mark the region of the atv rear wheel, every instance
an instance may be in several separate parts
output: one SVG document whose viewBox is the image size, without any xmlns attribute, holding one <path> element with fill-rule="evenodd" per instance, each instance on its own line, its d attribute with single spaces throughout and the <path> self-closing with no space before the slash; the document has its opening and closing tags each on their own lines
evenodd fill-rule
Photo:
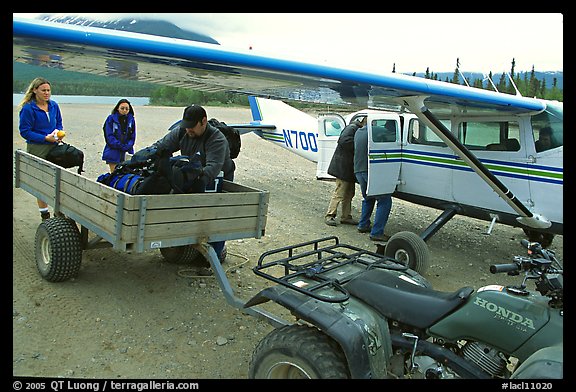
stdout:
<svg viewBox="0 0 576 392">
<path fill-rule="evenodd" d="M 254 351 L 249 370 L 249 378 L 254 379 L 350 379 L 349 373 L 345 357 L 339 345 L 327 335 L 315 328 L 303 325 L 289 325 L 274 330 L 261 340 Z"/>
<path fill-rule="evenodd" d="M 53 217 L 42 222 L 37 228 L 35 238 L 35 255 L 37 268 L 41 276 L 46 280 L 52 282 L 61 282 L 77 276 L 80 269 L 82 258 L 82 250 L 81 246 L 80 233 L 76 224 L 73 220 L 61 217 Z"/>
<path fill-rule="evenodd" d="M 415 233 L 407 231 L 403 231 L 395 234 L 391 237 L 387 243 L 384 251 L 384 255 L 396 259 L 397 261 L 420 274 L 424 274 L 427 270 L 430 263 L 430 256 L 428 247 L 424 240 Z"/>
</svg>

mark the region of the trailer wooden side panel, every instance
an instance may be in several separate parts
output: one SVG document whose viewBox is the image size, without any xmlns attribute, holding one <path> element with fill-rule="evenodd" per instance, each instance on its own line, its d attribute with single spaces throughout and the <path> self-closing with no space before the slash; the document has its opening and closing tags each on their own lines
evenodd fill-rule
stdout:
<svg viewBox="0 0 576 392">
<path fill-rule="evenodd" d="M 157 248 L 244 238 L 260 238 L 265 234 L 269 197 L 269 192 L 252 188 L 236 183 L 224 181 L 222 193 L 149 195 L 129 195 L 76 173 L 75 169 L 65 169 L 18 149 L 15 153 L 15 186 L 23 189 L 47 203 L 112 244 L 115 249 L 141 251 Z"/>
</svg>

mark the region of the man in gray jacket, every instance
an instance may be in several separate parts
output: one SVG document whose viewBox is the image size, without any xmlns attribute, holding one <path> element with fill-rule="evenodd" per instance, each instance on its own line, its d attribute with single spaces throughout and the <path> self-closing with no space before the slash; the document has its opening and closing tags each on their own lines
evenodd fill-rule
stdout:
<svg viewBox="0 0 576 392">
<path fill-rule="evenodd" d="M 336 186 L 332 194 L 327 211 L 325 215 L 325 222 L 327 225 L 334 226 L 338 224 L 336 220 L 337 210 L 338 206 L 341 205 L 341 216 L 340 223 L 344 224 L 357 225 L 358 221 L 354 220 L 351 215 L 351 206 L 352 200 L 355 194 L 356 179 L 354 173 L 354 138 L 355 132 L 366 124 L 366 117 L 364 117 L 353 121 L 343 129 L 338 140 L 337 145 L 329 166 L 327 173 L 336 178 Z"/>
<path fill-rule="evenodd" d="M 234 181 L 235 164 L 230 157 L 230 149 L 227 139 L 219 130 L 208 123 L 207 115 L 205 109 L 198 105 L 192 105 L 185 108 L 180 127 L 172 130 L 154 144 L 158 151 L 165 151 L 169 153 L 180 151 L 182 155 L 191 157 L 196 154 L 200 155 L 202 166 L 198 179 L 201 184 L 200 189 L 205 189 L 207 184 L 214 180 L 222 170 L 226 180 Z M 224 241 L 210 243 L 222 262 L 223 258 Z"/>
</svg>

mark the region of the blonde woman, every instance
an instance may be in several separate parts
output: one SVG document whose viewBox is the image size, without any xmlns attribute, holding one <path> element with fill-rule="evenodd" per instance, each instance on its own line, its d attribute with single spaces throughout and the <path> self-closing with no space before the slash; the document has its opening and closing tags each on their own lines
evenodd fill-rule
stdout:
<svg viewBox="0 0 576 392">
<path fill-rule="evenodd" d="M 23 99 L 18 106 L 20 108 L 19 117 L 19 130 L 22 137 L 26 140 L 27 146 L 26 150 L 31 154 L 45 159 L 50 150 L 58 144 L 57 132 L 63 130 L 62 118 L 60 109 L 57 103 L 51 99 L 51 85 L 49 81 L 41 77 L 37 77 L 32 81 L 27 89 Z M 37 202 L 42 220 L 50 218 L 50 214 L 48 210 L 48 205 L 43 201 L 38 199 Z"/>
</svg>

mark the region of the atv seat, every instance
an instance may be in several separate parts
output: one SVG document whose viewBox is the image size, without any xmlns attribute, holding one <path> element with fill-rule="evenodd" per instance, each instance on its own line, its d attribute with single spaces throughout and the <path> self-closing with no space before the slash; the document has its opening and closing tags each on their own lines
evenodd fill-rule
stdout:
<svg viewBox="0 0 576 392">
<path fill-rule="evenodd" d="M 350 295 L 364 302 L 372 307 L 385 317 L 420 328 L 428 327 L 447 314 L 453 311 L 465 302 L 474 291 L 473 287 L 464 287 L 453 292 L 441 292 L 412 283 L 400 278 L 401 276 L 381 269 L 371 269 L 360 275 L 344 285 L 345 289 L 349 291 Z"/>
</svg>

